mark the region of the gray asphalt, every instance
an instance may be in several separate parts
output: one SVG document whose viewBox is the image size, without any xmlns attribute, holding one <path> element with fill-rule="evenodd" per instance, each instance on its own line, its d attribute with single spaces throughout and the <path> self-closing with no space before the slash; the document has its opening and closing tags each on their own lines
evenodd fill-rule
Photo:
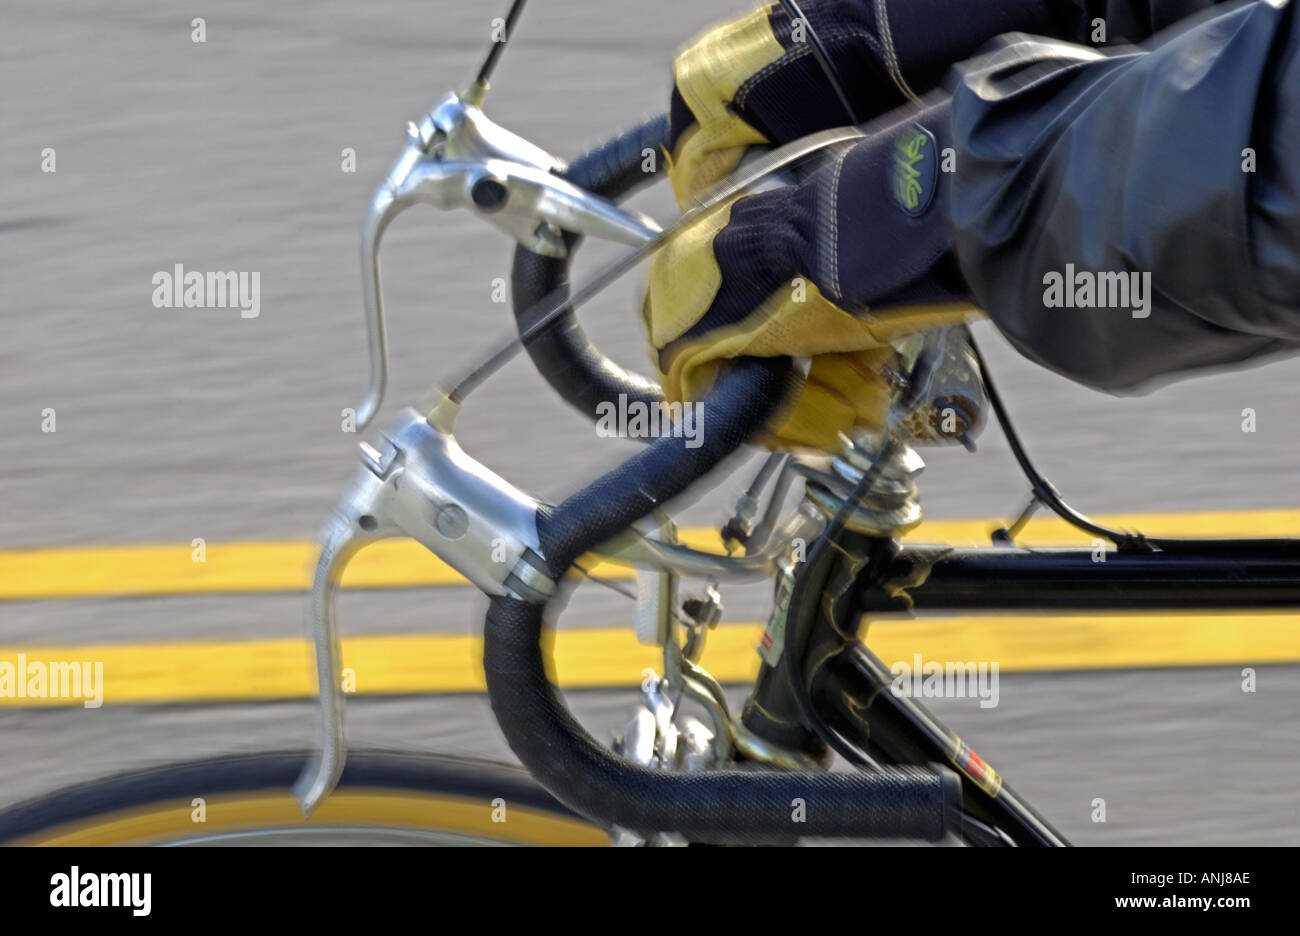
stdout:
<svg viewBox="0 0 1300 936">
<path fill-rule="evenodd" d="M 329 1 L 279 7 L 234 0 L 207 10 L 207 42 L 191 42 L 191 12 L 160 1 L 123 6 L 10 0 L 0 43 L 0 300 L 7 331 L 0 345 L 0 547 L 311 538 L 353 467 L 356 437 L 340 430 L 341 409 L 356 405 L 367 380 L 356 240 L 369 195 L 399 149 L 404 123 L 470 76 L 485 48 L 494 4 Z M 1236 669 L 1003 676 L 1002 707 L 989 712 L 947 702 L 936 709 L 1067 833 L 1083 843 L 1296 843 L 1300 841 L 1300 786 L 1295 779 L 1300 667 L 1265 667 L 1257 694 L 1242 695 Z M 1044 469 L 1071 499 L 1090 513 L 1300 507 L 1300 425 L 1294 403 L 1300 359 L 1184 381 L 1135 399 L 1115 399 L 1074 386 L 1018 358 L 987 326 L 978 331 L 1022 432 Z M 694 31 L 736 7 L 735 0 L 616 5 L 558 0 L 528 9 L 496 75 L 487 108 L 496 121 L 565 156 L 665 106 L 672 51 Z M 213 753 L 308 743 L 314 729 L 309 705 L 291 704 L 3 713 L 0 721 L 0 804 L 118 769 Z M 495 231 L 430 211 L 407 214 L 388 235 L 384 267 L 392 349 L 391 409 L 474 362 L 511 333 L 506 309 L 491 300 L 494 277 L 507 277 L 510 248 Z M 458 433 L 474 456 L 540 497 L 558 497 L 628 455 L 629 444 L 600 439 L 519 360 L 468 402 Z M 304 595 L 21 602 L 0 606 L 0 644 L 239 638 L 303 633 Z M 508 755 L 481 698 L 356 700 L 353 726 L 360 742 Z M 1002 516 L 1018 507 L 1025 488 L 1000 437 L 986 432 L 978 454 L 926 452 L 923 500 L 931 517 Z M 346 595 L 342 612 L 349 633 L 473 629 L 483 604 L 473 593 L 413 591 Z M 259 271 L 262 313 L 153 307 L 151 275 L 182 263 L 187 269 Z M 591 334 L 618 361 L 646 367 L 635 311 L 640 280 L 629 276 L 583 314 Z M 575 693 L 575 705 L 601 734 L 620 722 L 631 699 L 616 693 Z M 574 603 L 565 624 L 609 625 L 626 613 L 622 600 L 600 592 Z M 740 481 L 728 480 L 690 506 L 683 523 L 717 523 Z M 671 201 L 662 188 L 638 197 L 638 206 L 667 219 Z M 580 278 L 617 252 L 591 244 L 577 263 Z M 1087 819 L 1096 796 L 1108 799 L 1107 824 Z M 760 612 L 751 595 L 730 604 L 743 619 Z M 341 172 L 342 150 L 355 149 L 357 172 Z M 1242 409 L 1255 410 L 1257 432 L 1241 432 Z M 55 149 L 57 172 L 40 171 L 45 147 Z M 41 432 L 43 410 L 56 411 L 57 432 Z"/>
</svg>

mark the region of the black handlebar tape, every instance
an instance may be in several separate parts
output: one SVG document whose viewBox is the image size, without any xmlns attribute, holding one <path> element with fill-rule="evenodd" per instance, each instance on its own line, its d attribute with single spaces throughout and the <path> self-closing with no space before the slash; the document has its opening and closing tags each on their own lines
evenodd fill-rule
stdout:
<svg viewBox="0 0 1300 936">
<path fill-rule="evenodd" d="M 695 405 L 694 438 L 663 436 L 555 507 L 544 505 L 538 511 L 537 525 L 541 551 L 554 580 L 558 580 L 581 555 L 620 532 L 676 496 L 749 441 L 777 411 L 793 387 L 793 365 L 789 358 L 749 358 L 737 359 L 721 370 L 706 398 Z"/>
<path fill-rule="evenodd" d="M 658 771 L 630 763 L 603 747 L 571 716 L 557 688 L 547 678 L 541 642 L 545 605 L 500 596 L 491 600 L 484 632 L 484 669 L 493 712 L 512 750 L 532 775 L 563 803 L 605 827 L 619 826 L 639 833 L 678 832 L 693 841 L 722 844 L 786 844 L 801 836 L 865 838 L 892 837 L 937 840 L 960 828 L 961 787 L 957 775 L 945 769 L 908 767 L 846 773 L 733 769 L 692 773 Z M 662 438 L 559 505 L 538 514 L 540 545 L 556 578 L 580 555 L 686 488 L 741 445 L 773 414 L 785 395 L 791 370 L 788 359 L 740 359 L 719 377 L 703 404 L 701 445 L 688 449 L 685 438 Z"/>
<path fill-rule="evenodd" d="M 959 830 L 961 793 L 957 775 L 951 771 L 917 767 L 892 767 L 870 772 L 781 771 L 761 769 L 674 773 L 637 766 L 603 747 L 571 716 L 556 687 L 547 680 L 540 643 L 545 606 L 499 596 L 491 601 L 486 621 L 484 666 L 493 711 L 512 750 L 536 780 L 565 805 L 606 828 L 617 826 L 640 833 L 678 832 L 692 841 L 716 844 L 789 844 L 799 837 L 940 839 Z"/>
<path fill-rule="evenodd" d="M 570 306 L 525 348 L 537 369 L 563 399 L 594 421 L 598 416 L 597 405 L 603 402 L 618 403 L 619 395 L 625 395 L 628 403 L 651 403 L 662 399 L 658 382 L 628 371 L 606 357 L 590 342 Z M 628 130 L 574 160 L 562 174 L 568 181 L 613 201 L 655 177 L 668 133 L 667 115 L 660 115 Z M 516 247 L 512 269 L 512 303 L 518 329 L 522 332 L 531 324 L 526 313 L 539 301 L 559 289 L 567 299 L 569 262 L 581 238 L 566 232 L 567 258 L 553 258 L 534 253 L 521 245 Z M 647 148 L 653 152 L 652 171 L 645 171 Z"/>
<path fill-rule="evenodd" d="M 572 183 L 610 200 L 618 201 L 635 189 L 655 178 L 663 160 L 668 138 L 668 114 L 660 114 L 641 123 L 592 148 L 572 161 L 560 174 Z"/>
</svg>

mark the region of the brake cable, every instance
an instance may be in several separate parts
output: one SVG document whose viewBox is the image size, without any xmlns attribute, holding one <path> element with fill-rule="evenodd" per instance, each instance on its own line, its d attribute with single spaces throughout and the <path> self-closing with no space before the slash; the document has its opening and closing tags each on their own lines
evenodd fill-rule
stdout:
<svg viewBox="0 0 1300 936">
<path fill-rule="evenodd" d="M 576 561 L 571 564 L 573 568 L 590 581 L 634 601 L 638 597 L 636 593 L 612 580 L 596 575 Z"/>
<path fill-rule="evenodd" d="M 962 326 L 978 367 L 987 397 L 1014 457 L 1030 484 L 1033 499 L 1011 529 L 1022 527 L 1036 503 L 1047 506 L 1061 519 L 1080 530 L 1112 541 L 1121 552 L 1155 552 L 1154 547 L 1141 532 L 1121 532 L 1096 523 L 1067 504 L 1052 483 L 1039 472 L 1028 456 L 1012 423 L 1001 398 L 992 381 L 987 364 L 969 328 Z M 998 531 L 1009 537 L 1011 531 L 1005 530 Z"/>
<path fill-rule="evenodd" d="M 491 47 L 476 77 L 475 84 L 487 89 L 489 79 L 506 44 L 513 34 L 515 25 L 524 7 L 526 0 L 514 0 L 505 17 L 501 38 L 492 42 Z"/>
<path fill-rule="evenodd" d="M 801 21 L 808 35 L 812 53 L 838 98 L 852 124 L 856 125 L 860 122 L 848 98 L 841 78 L 825 47 L 809 20 L 803 13 L 795 0 L 779 0 L 780 5 L 795 29 Z"/>
<path fill-rule="evenodd" d="M 1112 541 L 1120 552 L 1135 552 L 1142 553 L 1187 551 L 1212 548 L 1222 550 L 1249 548 L 1300 548 L 1300 540 L 1292 538 L 1261 537 L 1236 539 L 1197 537 L 1167 537 L 1149 536 L 1139 531 L 1121 532 L 1096 523 L 1070 506 L 1046 477 L 1039 472 L 1030 460 L 1013 426 L 1000 396 L 991 382 L 987 365 L 967 327 L 967 337 L 976 360 L 989 401 L 1013 454 L 1031 486 L 1032 498 L 1019 518 L 1009 527 L 994 532 L 995 543 L 1009 543 L 1011 536 L 1023 526 L 1034 509 L 1041 504 L 1075 528 Z"/>
</svg>

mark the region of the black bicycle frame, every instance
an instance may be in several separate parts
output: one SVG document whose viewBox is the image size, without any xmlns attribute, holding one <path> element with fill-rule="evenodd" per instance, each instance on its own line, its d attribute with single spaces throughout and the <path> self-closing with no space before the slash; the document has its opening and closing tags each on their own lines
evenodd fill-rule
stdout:
<svg viewBox="0 0 1300 936">
<path fill-rule="evenodd" d="M 865 583 L 857 598 L 857 609 L 866 614 L 908 609 L 966 609 L 983 611 L 1038 610 L 1106 610 L 1272 608 L 1300 607 L 1300 540 L 1276 539 L 1260 540 L 1244 539 L 1198 542 L 1182 540 L 1178 551 L 1142 552 L 1111 551 L 1103 553 L 1089 549 L 955 548 L 927 546 L 901 546 L 884 571 L 884 581 L 895 585 L 924 578 L 923 584 L 907 589 L 908 601 Z"/>
<path fill-rule="evenodd" d="M 966 822 L 961 837 L 970 844 L 1067 845 L 1067 841 L 986 763 L 915 699 L 890 691 L 895 675 L 858 638 L 864 616 L 909 610 L 1040 611 L 1300 608 L 1300 540 L 1179 540 L 1172 551 L 1099 552 L 1089 549 L 956 548 L 908 544 L 847 533 L 835 558 L 821 569 L 804 570 L 820 580 L 803 608 L 789 608 L 786 626 L 796 627 L 799 660 L 813 706 L 828 727 L 870 761 L 893 764 L 945 763 L 962 776 Z M 775 667 L 763 666 L 745 713 L 746 723 L 762 734 L 814 753 L 825 751 L 799 716 L 799 707 L 787 692 L 783 658 Z"/>
</svg>

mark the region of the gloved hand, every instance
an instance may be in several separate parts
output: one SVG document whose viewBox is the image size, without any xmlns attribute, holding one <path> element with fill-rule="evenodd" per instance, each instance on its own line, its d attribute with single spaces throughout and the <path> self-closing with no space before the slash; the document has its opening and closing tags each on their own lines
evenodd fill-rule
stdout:
<svg viewBox="0 0 1300 936">
<path fill-rule="evenodd" d="M 946 207 L 948 176 L 939 166 L 950 134 L 947 100 L 922 109 L 903 107 L 897 122 L 829 155 L 797 184 L 742 197 L 709 211 L 672 238 L 653 258 L 643 312 L 665 396 L 670 402 L 697 400 L 704 396 L 721 361 L 742 356 L 789 356 L 810 361 L 804 382 L 766 440 L 770 446 L 839 450 L 838 434 L 882 427 L 892 389 L 883 368 L 895 356 L 889 340 L 960 321 L 973 311 L 950 249 Z"/>
<path fill-rule="evenodd" d="M 757 144 L 781 144 L 820 130 L 853 123 L 813 54 L 812 36 L 820 40 L 859 122 L 867 121 L 933 89 L 951 63 L 965 59 L 991 37 L 1010 30 L 1062 36 L 1082 14 L 1072 0 L 801 0 L 797 6 L 807 22 L 797 25 L 776 2 L 710 28 L 677 56 L 670 114 L 670 173 L 679 204 L 685 211 L 694 196 L 733 171 L 747 147 Z"/>
<path fill-rule="evenodd" d="M 884 372 L 894 357 L 889 341 L 917 331 L 954 323 L 972 310 L 947 244 L 945 174 L 937 170 L 947 135 L 947 106 L 938 105 L 911 119 L 926 129 L 919 134 L 905 124 L 824 160 L 826 166 L 791 188 L 743 197 L 700 218 L 656 255 L 643 311 L 665 395 L 671 402 L 702 398 L 720 361 L 744 355 L 787 355 L 808 360 L 805 382 L 781 424 L 773 426 L 768 444 L 838 450 L 838 433 L 883 425 L 891 387 Z M 1072 0 L 800 0 L 805 23 L 796 25 L 775 2 L 712 28 L 677 57 L 670 118 L 669 174 L 682 210 L 693 207 L 699 194 L 735 170 L 749 146 L 783 143 L 851 121 L 812 52 L 811 33 L 820 38 L 858 120 L 867 121 L 933 89 L 952 62 L 964 59 L 993 36 L 1009 30 L 1061 34 L 1083 14 Z"/>
</svg>

